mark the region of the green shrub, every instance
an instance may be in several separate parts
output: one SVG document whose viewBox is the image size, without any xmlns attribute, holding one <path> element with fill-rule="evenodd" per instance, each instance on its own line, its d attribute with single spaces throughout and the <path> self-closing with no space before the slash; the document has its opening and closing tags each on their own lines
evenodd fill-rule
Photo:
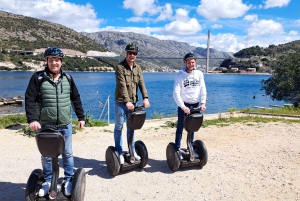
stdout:
<svg viewBox="0 0 300 201">
<path fill-rule="evenodd" d="M 0 117 L 0 129 L 7 128 L 11 126 L 14 126 L 24 124 L 27 122 L 26 116 L 24 115 L 19 114 L 17 115 L 7 115 L 9 116 Z"/>
</svg>

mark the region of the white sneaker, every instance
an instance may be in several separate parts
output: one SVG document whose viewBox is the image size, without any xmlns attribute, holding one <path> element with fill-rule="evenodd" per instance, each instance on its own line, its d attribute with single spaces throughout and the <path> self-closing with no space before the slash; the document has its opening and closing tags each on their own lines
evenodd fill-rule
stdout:
<svg viewBox="0 0 300 201">
<path fill-rule="evenodd" d="M 194 150 L 193 154 L 194 152 L 194 157 L 197 158 L 199 157 L 198 153 Z"/>
<path fill-rule="evenodd" d="M 119 154 L 119 158 L 121 166 L 123 163 L 124 165 L 124 158 L 123 154 Z"/>
<path fill-rule="evenodd" d="M 50 182 L 44 182 L 42 185 L 41 189 L 40 189 L 38 194 L 41 198 L 42 197 L 48 194 L 49 192 L 49 191 L 51 184 Z"/>
<path fill-rule="evenodd" d="M 72 182 L 71 181 L 67 181 L 66 183 L 65 181 L 64 189 L 64 193 L 66 196 L 70 196 L 71 195 L 72 187 Z"/>
<path fill-rule="evenodd" d="M 181 150 L 178 151 L 179 157 L 182 161 L 183 159 L 183 158 Z"/>
<path fill-rule="evenodd" d="M 137 154 L 135 150 L 134 151 L 134 158 L 137 160 L 141 160 L 141 157 Z"/>
</svg>

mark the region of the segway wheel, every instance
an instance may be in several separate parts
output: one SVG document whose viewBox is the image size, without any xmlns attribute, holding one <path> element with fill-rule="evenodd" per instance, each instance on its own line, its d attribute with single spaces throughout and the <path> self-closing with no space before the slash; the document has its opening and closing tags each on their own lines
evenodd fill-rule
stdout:
<svg viewBox="0 0 300 201">
<path fill-rule="evenodd" d="M 40 186 L 43 182 L 44 176 L 43 178 L 43 173 L 41 169 L 35 169 L 31 174 L 28 180 L 26 185 L 25 196 L 25 200 L 28 201 L 35 201 L 36 199 L 37 193 L 39 189 L 39 184 Z"/>
<path fill-rule="evenodd" d="M 145 145 L 142 141 L 136 141 L 135 144 L 135 148 L 137 153 L 141 158 L 141 162 L 139 167 L 143 168 L 144 167 L 147 165 L 148 159 L 148 153 L 147 149 Z"/>
<path fill-rule="evenodd" d="M 180 158 L 178 152 L 179 151 L 175 144 L 176 143 L 169 143 L 167 147 L 166 152 L 167 161 L 168 165 L 171 170 L 176 171 L 179 169 L 180 163 Z"/>
<path fill-rule="evenodd" d="M 208 155 L 206 147 L 202 140 L 196 140 L 193 147 L 195 151 L 196 151 L 199 156 L 200 161 L 201 159 L 200 165 L 201 167 L 205 166 L 208 160 Z"/>
<path fill-rule="evenodd" d="M 83 201 L 84 199 L 86 184 L 86 173 L 84 169 L 82 168 L 78 168 L 75 172 L 74 176 L 72 180 L 72 186 L 71 197 L 71 201 Z"/>
<path fill-rule="evenodd" d="M 109 172 L 112 176 L 116 176 L 119 172 L 120 170 L 120 166 L 119 155 L 118 157 L 117 152 L 114 146 L 109 146 L 106 151 L 106 153 L 105 158 L 107 167 Z"/>
</svg>

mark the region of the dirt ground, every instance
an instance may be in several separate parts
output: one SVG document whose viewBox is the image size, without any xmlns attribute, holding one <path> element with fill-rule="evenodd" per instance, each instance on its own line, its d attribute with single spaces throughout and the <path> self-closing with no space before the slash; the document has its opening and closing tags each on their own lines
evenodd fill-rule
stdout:
<svg viewBox="0 0 300 201">
<path fill-rule="evenodd" d="M 165 128 L 161 127 L 167 119 L 160 120 L 147 120 L 142 129 L 136 131 L 136 140 L 142 140 L 147 147 L 149 157 L 148 164 L 142 169 L 138 168 L 120 173 L 114 177 L 108 173 L 105 160 L 105 152 L 108 146 L 114 145 L 113 134 L 113 126 L 85 128 L 84 130 L 73 135 L 73 148 L 75 159 L 75 168 L 83 167 L 87 173 L 85 201 L 104 200 L 161 200 L 203 200 L 207 201 L 226 200 L 250 201 L 272 200 L 276 201 L 287 200 L 300 200 L 300 123 L 260 123 L 234 124 L 222 127 L 212 126 L 200 129 L 195 135 L 195 139 L 200 139 L 205 143 L 208 153 L 208 163 L 201 169 L 197 166 L 179 169 L 176 173 L 169 169 L 166 159 L 166 148 L 169 142 L 174 142 L 175 128 Z M 24 193 L 28 177 L 34 169 L 41 168 L 39 152 L 36 145 L 35 139 L 24 136 L 15 129 L 0 129 L 1 138 L 0 145 L 0 200 L 24 200 Z M 212 115 L 206 115 L 204 119 L 217 118 Z M 182 144 L 185 145 L 186 132 L 184 132 Z M 126 151 L 127 144 L 123 144 Z M 63 174 L 62 168 L 59 174 Z"/>
</svg>

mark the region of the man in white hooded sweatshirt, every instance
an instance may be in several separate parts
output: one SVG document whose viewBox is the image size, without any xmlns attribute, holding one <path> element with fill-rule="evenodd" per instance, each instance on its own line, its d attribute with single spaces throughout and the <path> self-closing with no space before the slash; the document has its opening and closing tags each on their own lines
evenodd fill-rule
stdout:
<svg viewBox="0 0 300 201">
<path fill-rule="evenodd" d="M 180 143 L 182 138 L 182 134 L 184 126 L 184 117 L 186 114 L 190 114 L 190 108 L 196 108 L 200 105 L 201 111 L 206 109 L 205 103 L 206 105 L 206 98 L 207 94 L 204 79 L 203 73 L 196 69 L 196 56 L 192 53 L 187 53 L 183 60 L 185 65 L 177 75 L 175 79 L 173 93 L 173 97 L 175 101 L 178 106 L 178 122 L 176 132 L 175 143 L 178 149 L 180 148 Z M 192 133 L 191 139 L 191 143 L 193 146 L 194 138 L 194 133 Z"/>
</svg>

